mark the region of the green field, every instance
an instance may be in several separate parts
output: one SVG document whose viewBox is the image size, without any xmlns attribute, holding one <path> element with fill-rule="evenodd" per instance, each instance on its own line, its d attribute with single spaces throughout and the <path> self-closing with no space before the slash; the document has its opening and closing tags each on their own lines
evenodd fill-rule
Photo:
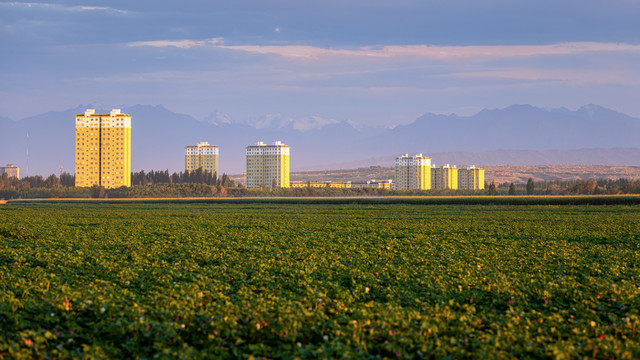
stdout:
<svg viewBox="0 0 640 360">
<path fill-rule="evenodd" d="M 631 359 L 640 357 L 640 205 L 443 205 L 388 203 L 252 203 L 248 201 L 233 203 L 11 203 L 0 206 L 0 358 L 235 358 L 239 357 L 274 358 L 598 358 Z"/>
</svg>

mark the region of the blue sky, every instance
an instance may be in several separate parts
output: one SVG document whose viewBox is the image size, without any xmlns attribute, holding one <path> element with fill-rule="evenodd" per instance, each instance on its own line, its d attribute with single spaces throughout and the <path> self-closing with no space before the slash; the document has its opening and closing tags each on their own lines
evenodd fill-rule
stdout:
<svg viewBox="0 0 640 360">
<path fill-rule="evenodd" d="M 178 1 L 64 0 L 47 2 L 0 1 L 0 115 L 18 119 L 51 110 L 64 110 L 82 104 L 95 103 L 110 107 L 139 104 L 162 104 L 174 111 L 189 114 L 201 119 L 218 110 L 235 121 L 277 113 L 295 117 L 319 116 L 327 119 L 350 120 L 365 124 L 390 126 L 409 123 L 425 112 L 471 114 L 483 108 L 496 108 L 525 103 L 548 108 L 563 107 L 573 108 L 592 103 L 640 117 L 640 0 L 521 1 L 497 0 L 292 1 Z"/>
</svg>

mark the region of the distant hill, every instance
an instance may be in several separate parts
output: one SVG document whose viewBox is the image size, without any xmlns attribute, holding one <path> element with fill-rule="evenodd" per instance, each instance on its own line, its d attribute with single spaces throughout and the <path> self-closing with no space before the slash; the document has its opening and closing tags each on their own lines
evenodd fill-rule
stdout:
<svg viewBox="0 0 640 360">
<path fill-rule="evenodd" d="M 501 165 L 480 165 L 485 171 L 485 182 L 493 181 L 497 184 L 512 183 L 525 184 L 530 177 L 535 181 L 548 180 L 605 179 L 617 179 L 622 178 L 640 180 L 640 166 L 584 165 L 535 165 L 523 166 Z M 394 167 L 378 166 L 349 169 L 316 171 L 300 171 L 291 173 L 291 181 L 327 181 L 340 182 L 347 181 L 358 182 L 376 179 L 393 179 L 394 173 Z M 242 176 L 232 176 L 233 180 L 242 181 Z"/>
<path fill-rule="evenodd" d="M 189 115 L 175 113 L 161 106 L 137 105 L 121 108 L 122 112 L 132 115 L 132 170 L 168 169 L 173 172 L 184 170 L 184 147 L 204 140 L 220 147 L 220 172 L 243 172 L 245 164 L 245 147 L 258 141 L 271 142 L 277 140 L 283 141 L 293 149 L 292 168 L 301 163 L 320 164 L 340 156 L 351 140 L 380 130 L 376 128 L 358 128 L 346 122 L 332 122 L 324 126 L 307 131 L 296 130 L 301 125 L 292 122 L 274 121 L 269 127 L 263 123 L 257 128 L 249 124 L 227 123 L 216 124 L 199 121 Z M 58 112 L 50 112 L 18 121 L 0 118 L 0 162 L 14 163 L 22 168 L 21 174 L 25 174 L 26 160 L 26 133 L 29 132 L 29 163 L 31 175 L 58 173 L 60 165 L 67 171 L 74 172 L 75 115 L 84 113 L 86 108 L 95 108 L 91 105 L 80 105 L 74 109 Z M 108 113 L 110 109 L 97 109 L 97 113 Z"/>
<path fill-rule="evenodd" d="M 575 111 L 564 109 L 547 110 L 527 105 L 515 105 L 503 109 L 485 110 L 471 116 L 425 114 L 412 123 L 391 129 L 358 125 L 350 122 L 316 117 L 293 119 L 284 115 L 269 115 L 239 123 L 232 122 L 222 114 L 214 114 L 202 122 L 189 115 L 175 113 L 161 106 L 137 105 L 122 108 L 123 112 L 132 115 L 132 166 L 134 170 L 167 169 L 178 172 L 184 168 L 184 146 L 202 141 L 220 146 L 220 172 L 243 173 L 245 147 L 257 141 L 269 142 L 280 140 L 291 146 L 291 170 L 390 165 L 397 154 L 422 152 L 431 157 L 436 164 L 503 164 L 520 165 L 543 164 L 589 164 L 640 165 L 640 119 L 594 105 L 587 105 Z M 46 175 L 58 172 L 60 165 L 67 171 L 74 172 L 74 117 L 93 105 L 80 105 L 74 109 L 46 113 L 17 121 L 0 117 L 0 163 L 13 163 L 21 167 L 21 174 L 26 174 L 26 133 L 29 133 L 30 174 Z M 106 113 L 111 110 L 98 107 L 97 112 Z"/>
<path fill-rule="evenodd" d="M 372 144 L 376 144 L 388 154 L 412 152 L 434 153 L 439 152 L 480 152 L 503 149 L 530 150 L 600 148 L 640 148 L 640 120 L 596 105 L 587 105 L 575 111 L 564 109 L 547 110 L 527 105 L 514 105 L 503 109 L 483 110 L 473 116 L 465 117 L 455 115 L 445 115 L 425 114 L 410 124 L 396 127 L 374 138 Z M 406 151 L 397 151 L 403 147 Z"/>
<path fill-rule="evenodd" d="M 588 148 L 586 149 L 562 150 L 497 150 L 482 152 L 437 152 L 424 154 L 432 159 L 432 163 L 439 166 L 444 164 L 459 165 L 471 165 L 475 164 L 490 165 L 510 165 L 514 166 L 537 165 L 560 165 L 564 164 L 583 165 L 617 165 L 640 166 L 640 148 Z M 393 166 L 396 155 L 377 157 L 356 161 L 332 163 L 324 164 L 318 168 L 326 169 L 350 169 L 373 166 Z M 318 167 L 307 169 L 312 170 Z"/>
</svg>

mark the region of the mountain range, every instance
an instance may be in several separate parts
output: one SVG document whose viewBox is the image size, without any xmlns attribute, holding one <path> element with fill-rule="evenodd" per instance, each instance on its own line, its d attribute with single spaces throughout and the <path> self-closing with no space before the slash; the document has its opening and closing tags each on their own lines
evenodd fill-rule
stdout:
<svg viewBox="0 0 640 360">
<path fill-rule="evenodd" d="M 172 112 L 162 106 L 137 105 L 122 107 L 122 112 L 132 115 L 132 170 L 162 170 L 179 171 L 184 169 L 184 147 L 201 141 L 220 146 L 220 172 L 243 173 L 245 147 L 257 141 L 271 142 L 279 139 L 291 147 L 291 170 L 312 170 L 392 164 L 394 156 L 404 153 L 425 153 L 435 164 L 478 165 L 505 164 L 513 165 L 564 164 L 640 165 L 640 119 L 595 105 L 586 105 L 574 111 L 562 108 L 549 110 L 527 105 L 514 105 L 503 109 L 483 110 L 472 116 L 425 114 L 409 124 L 390 128 L 368 126 L 314 116 L 298 119 L 279 114 L 234 123 L 225 114 L 215 113 L 201 121 L 189 115 Z M 0 163 L 13 163 L 21 168 L 21 175 L 26 175 L 27 132 L 29 139 L 29 175 L 58 173 L 60 165 L 64 171 L 74 172 L 74 117 L 93 105 L 80 105 L 76 108 L 57 112 L 52 111 L 17 121 L 0 116 Z M 108 113 L 110 109 L 97 107 L 97 113 Z"/>
</svg>

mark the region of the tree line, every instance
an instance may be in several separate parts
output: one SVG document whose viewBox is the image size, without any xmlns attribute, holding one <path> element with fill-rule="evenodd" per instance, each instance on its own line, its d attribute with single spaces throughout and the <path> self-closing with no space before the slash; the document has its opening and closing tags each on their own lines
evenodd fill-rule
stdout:
<svg viewBox="0 0 640 360">
<path fill-rule="evenodd" d="M 605 195 L 628 194 L 640 194 L 640 179 L 636 180 L 624 178 L 612 179 L 583 179 L 561 180 L 552 180 L 534 181 L 530 177 L 526 184 L 503 183 L 498 186 L 493 185 L 493 195 L 503 194 L 504 195 Z M 491 188 L 487 192 L 492 193 Z"/>
<path fill-rule="evenodd" d="M 38 175 L 18 179 L 9 177 L 6 173 L 0 176 L 0 199 L 23 198 L 106 198 L 163 197 L 200 197 L 223 196 L 244 197 L 248 196 L 263 197 L 272 196 L 293 197 L 316 196 L 385 196 L 394 195 L 417 196 L 460 195 L 589 195 L 640 194 L 640 180 L 622 178 L 616 179 L 592 179 L 536 181 L 530 179 L 525 183 L 505 183 L 497 185 L 493 181 L 485 185 L 485 190 L 412 190 L 402 191 L 383 189 L 361 188 L 342 189 L 338 188 L 278 188 L 248 189 L 236 184 L 225 173 L 221 177 L 200 169 L 195 171 L 170 174 L 168 170 L 132 172 L 132 187 L 124 187 L 112 189 L 96 186 L 90 188 L 75 187 L 75 176 L 65 172 L 58 176 L 53 174 L 45 178 Z"/>
<path fill-rule="evenodd" d="M 152 170 L 148 172 L 142 170 L 138 172 L 132 172 L 131 177 L 132 186 L 141 185 L 168 184 L 204 184 L 209 185 L 222 186 L 227 188 L 236 186 L 233 180 L 224 172 L 220 178 L 216 172 L 210 172 L 199 167 L 196 171 L 175 172 L 170 175 L 168 170 L 160 171 L 156 171 Z"/>
</svg>

